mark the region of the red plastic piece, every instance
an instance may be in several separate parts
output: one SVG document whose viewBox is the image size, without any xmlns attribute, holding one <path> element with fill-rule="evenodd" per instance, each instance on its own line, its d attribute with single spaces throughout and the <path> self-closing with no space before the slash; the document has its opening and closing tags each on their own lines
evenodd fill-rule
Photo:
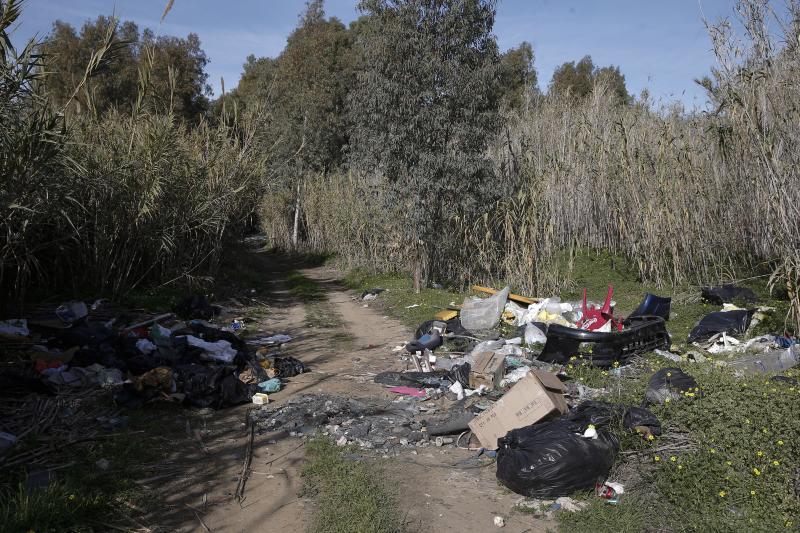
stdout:
<svg viewBox="0 0 800 533">
<path fill-rule="evenodd" d="M 578 322 L 578 326 L 582 329 L 590 331 L 595 331 L 601 328 L 611 320 L 611 328 L 618 331 L 622 331 L 622 323 L 614 320 L 611 304 L 613 293 L 613 286 L 609 285 L 607 295 L 604 303 L 602 307 L 598 308 L 596 306 L 587 304 L 587 291 L 584 287 L 582 304 L 581 308 L 582 312 L 581 320 Z"/>
</svg>

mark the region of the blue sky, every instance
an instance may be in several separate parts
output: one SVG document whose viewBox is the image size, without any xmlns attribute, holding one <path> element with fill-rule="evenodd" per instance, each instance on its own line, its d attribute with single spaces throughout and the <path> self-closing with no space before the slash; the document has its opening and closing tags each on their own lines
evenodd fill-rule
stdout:
<svg viewBox="0 0 800 533">
<path fill-rule="evenodd" d="M 654 98 L 666 101 L 680 99 L 690 107 L 705 105 L 704 93 L 692 80 L 709 72 L 714 60 L 701 12 L 712 21 L 732 14 L 735 0 L 569 0 L 499 0 L 495 30 L 502 51 L 527 40 L 533 44 L 540 88 L 545 89 L 555 67 L 566 61 L 578 60 L 585 54 L 591 55 L 596 65 L 618 65 L 625 76 L 630 91 L 637 95 L 646 87 Z M 248 55 L 274 56 L 280 53 L 305 4 L 304 0 L 176 0 L 164 24 L 158 23 L 167 0 L 26 0 L 22 20 L 14 35 L 16 43 L 35 34 L 46 35 L 55 19 L 60 19 L 79 27 L 87 19 L 113 12 L 124 20 L 134 20 L 141 28 L 150 27 L 158 33 L 184 36 L 190 32 L 196 32 L 211 61 L 207 69 L 214 92 L 219 95 L 220 77 L 224 77 L 227 89 L 238 83 L 242 65 Z M 326 13 L 347 23 L 357 17 L 356 0 L 326 0 Z"/>
</svg>

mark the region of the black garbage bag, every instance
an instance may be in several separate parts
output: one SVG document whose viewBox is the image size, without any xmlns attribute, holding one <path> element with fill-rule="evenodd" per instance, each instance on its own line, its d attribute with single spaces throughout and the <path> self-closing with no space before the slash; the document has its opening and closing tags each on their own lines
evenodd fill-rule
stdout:
<svg viewBox="0 0 800 533">
<path fill-rule="evenodd" d="M 687 374 L 680 369 L 671 367 L 661 369 L 653 375 L 649 381 L 645 394 L 645 402 L 652 404 L 663 404 L 667 398 L 674 400 L 679 400 L 685 398 L 684 392 L 691 392 L 698 396 L 700 395 L 696 381 L 691 375 Z"/>
<path fill-rule="evenodd" d="M 647 427 L 653 435 L 661 435 L 661 425 L 656 415 L 646 408 L 594 401 L 583 402 L 562 417 L 577 423 L 584 429 L 590 424 L 599 427 L 609 428 L 620 425 L 632 431 L 639 427 Z"/>
<path fill-rule="evenodd" d="M 219 405 L 221 397 L 220 384 L 226 372 L 226 368 L 222 366 L 212 365 L 188 364 L 174 367 L 178 392 L 186 393 L 186 399 L 189 404 L 196 407 L 208 407 Z"/>
<path fill-rule="evenodd" d="M 273 366 L 276 372 L 276 376 L 275 377 L 283 379 L 295 376 L 309 371 L 309 368 L 303 363 L 294 357 L 288 356 L 283 357 L 281 356 L 274 357 Z"/>
<path fill-rule="evenodd" d="M 180 317 L 186 319 L 198 319 L 209 320 L 220 313 L 220 308 L 209 303 L 204 295 L 196 294 L 184 298 L 176 305 L 173 307 L 173 311 Z"/>
<path fill-rule="evenodd" d="M 660 422 L 654 413 L 647 409 L 642 407 L 630 406 L 626 410 L 623 420 L 623 423 L 626 428 L 633 430 L 640 427 L 645 427 L 649 429 L 651 434 L 658 437 L 662 432 Z"/>
<path fill-rule="evenodd" d="M 717 333 L 725 333 L 734 335 L 739 334 L 744 334 L 749 326 L 754 311 L 746 310 L 736 310 L 732 311 L 723 311 L 711 313 L 702 318 L 690 332 L 687 340 L 689 343 L 705 341 Z"/>
<path fill-rule="evenodd" d="M 732 302 L 738 300 L 751 303 L 757 301 L 757 297 L 753 291 L 749 288 L 736 286 L 732 284 L 725 284 L 719 287 L 705 287 L 701 289 L 701 297 L 708 302 L 719 305 Z"/>
<path fill-rule="evenodd" d="M 581 437 L 585 428 L 579 423 L 562 417 L 557 419 L 510 431 L 505 437 L 498 439 L 497 464 L 497 477 L 500 482 L 513 491 L 528 497 L 547 498 L 568 495 L 575 491 L 593 488 L 596 482 L 603 482 L 613 465 L 619 446 L 618 439 L 609 431 L 598 427 L 596 439 Z"/>
</svg>

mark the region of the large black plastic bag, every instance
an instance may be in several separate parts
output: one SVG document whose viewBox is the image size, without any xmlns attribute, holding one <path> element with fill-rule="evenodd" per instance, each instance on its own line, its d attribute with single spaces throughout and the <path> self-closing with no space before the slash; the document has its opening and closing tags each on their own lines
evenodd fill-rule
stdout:
<svg viewBox="0 0 800 533">
<path fill-rule="evenodd" d="M 596 482 L 605 480 L 614 462 L 619 446 L 618 439 L 611 433 L 603 429 L 597 429 L 598 439 L 582 438 L 582 434 L 585 429 L 582 425 L 563 418 L 513 430 L 498 441 L 497 464 L 497 479 L 514 492 L 530 497 L 543 498 L 568 495 L 576 491 L 593 488 Z"/>
<path fill-rule="evenodd" d="M 622 426 L 629 430 L 635 431 L 637 427 L 647 427 L 653 435 L 661 435 L 661 425 L 656 415 L 647 408 L 594 401 L 583 401 L 563 417 L 578 424 L 584 429 L 590 424 L 607 429 L 611 426 Z"/>
<path fill-rule="evenodd" d="M 736 335 L 745 333 L 750 323 L 752 315 L 755 311 L 741 310 L 735 310 L 733 311 L 723 311 L 710 313 L 702 318 L 692 330 L 689 335 L 687 340 L 689 343 L 705 341 L 717 333 L 726 333 Z"/>
<path fill-rule="evenodd" d="M 666 399 L 675 400 L 680 400 L 684 398 L 683 393 L 688 392 L 693 392 L 700 396 L 696 380 L 690 375 L 677 368 L 671 367 L 661 369 L 651 376 L 645 394 L 645 399 L 646 403 L 655 404 L 664 404 Z"/>
</svg>

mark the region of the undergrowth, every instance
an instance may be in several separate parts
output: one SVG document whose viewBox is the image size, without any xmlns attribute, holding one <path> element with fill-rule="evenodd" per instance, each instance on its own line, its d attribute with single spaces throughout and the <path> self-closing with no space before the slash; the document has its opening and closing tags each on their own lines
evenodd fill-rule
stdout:
<svg viewBox="0 0 800 533">
<path fill-rule="evenodd" d="M 304 494 L 314 498 L 317 508 L 310 531 L 314 533 L 398 533 L 406 531 L 399 508 L 397 496 L 388 489 L 379 467 L 363 460 L 352 460 L 345 457 L 346 449 L 335 446 L 328 438 L 318 437 L 309 442 L 307 449 L 309 461 L 302 471 L 304 482 Z"/>
</svg>

